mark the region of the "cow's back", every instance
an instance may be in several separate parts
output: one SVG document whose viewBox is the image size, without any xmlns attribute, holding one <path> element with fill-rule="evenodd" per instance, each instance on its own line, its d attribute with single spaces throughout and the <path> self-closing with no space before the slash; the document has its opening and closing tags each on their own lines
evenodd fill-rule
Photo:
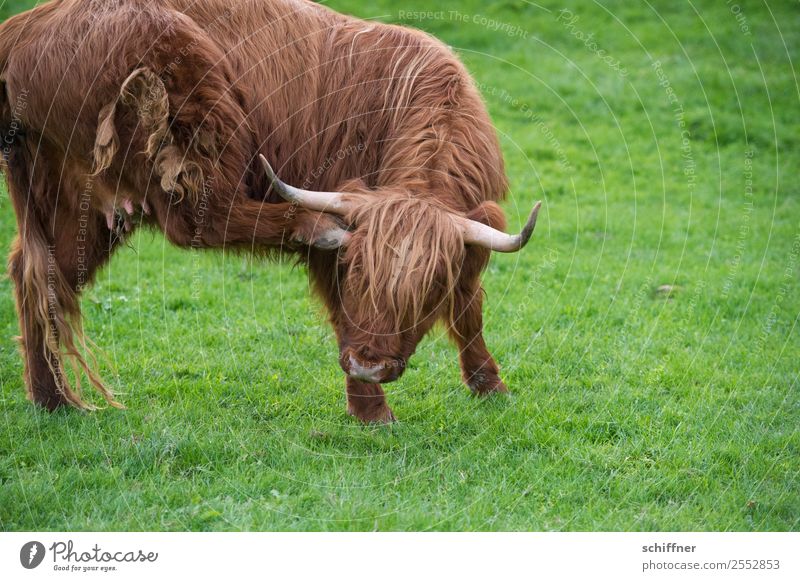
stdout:
<svg viewBox="0 0 800 581">
<path fill-rule="evenodd" d="M 230 3 L 222 0 L 172 0 L 173 6 L 196 20 L 223 48 L 237 74 L 237 83 L 248 100 L 248 116 L 265 148 L 286 177 L 307 188 L 334 189 L 349 179 L 360 177 L 371 187 L 412 184 L 420 191 L 452 193 L 453 204 L 460 209 L 474 207 L 482 201 L 501 199 L 507 187 L 499 144 L 484 105 L 466 69 L 443 43 L 416 30 L 348 17 L 306 0 Z"/>
<path fill-rule="evenodd" d="M 458 210 L 474 207 L 484 200 L 499 200 L 507 189 L 502 160 L 495 133 L 479 95 L 464 67 L 444 44 L 419 31 L 346 17 L 304 0 L 284 0 L 228 2 L 219 0 L 57 0 L 15 17 L 0 26 L 0 61 L 10 103 L 20 91 L 29 93 L 25 122 L 46 132 L 58 147 L 89 154 L 101 107 L 114 98 L 122 81 L 144 55 L 157 49 L 166 37 L 172 38 L 170 55 L 159 55 L 158 64 L 177 75 L 194 64 L 190 56 L 199 41 L 215 47 L 213 54 L 236 102 L 240 104 L 258 151 L 274 160 L 284 178 L 309 188 L 334 189 L 350 179 L 361 178 L 371 187 L 404 186 L 415 194 L 441 197 Z M 174 42 L 175 28 L 186 29 L 182 43 Z M 204 90 L 203 76 L 198 76 L 197 91 Z"/>
</svg>

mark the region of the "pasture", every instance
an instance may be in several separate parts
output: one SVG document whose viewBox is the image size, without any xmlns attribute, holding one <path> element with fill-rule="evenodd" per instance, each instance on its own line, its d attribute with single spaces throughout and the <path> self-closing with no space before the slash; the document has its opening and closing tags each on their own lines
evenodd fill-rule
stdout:
<svg viewBox="0 0 800 581">
<path fill-rule="evenodd" d="M 0 530 L 797 530 L 800 522 L 800 418 L 798 317 L 800 313 L 800 87 L 795 67 L 800 60 L 800 21 L 795 3 L 787 1 L 542 3 L 446 0 L 434 10 L 423 0 L 334 0 L 331 7 L 358 16 L 423 28 L 454 47 L 475 77 L 500 135 L 512 187 L 505 208 L 513 232 L 536 199 L 545 201 L 531 245 L 517 255 L 495 255 L 486 273 L 485 335 L 512 394 L 483 400 L 473 398 L 460 380 L 456 351 L 440 327 L 422 343 L 403 378 L 385 388 L 399 424 L 364 427 L 345 414 L 344 384 L 333 335 L 302 271 L 288 260 L 266 264 L 233 254 L 186 252 L 171 247 L 160 234 L 141 232 L 119 251 L 82 299 L 87 334 L 98 346 L 102 374 L 128 409 L 85 413 L 63 409 L 49 415 L 26 401 L 15 337 L 19 332 L 9 280 L 0 279 Z M 8 249 L 17 226 L 5 191 L 0 199 L 0 247 Z M 13 0 L 0 6 L 2 19 L 34 3 Z"/>
</svg>

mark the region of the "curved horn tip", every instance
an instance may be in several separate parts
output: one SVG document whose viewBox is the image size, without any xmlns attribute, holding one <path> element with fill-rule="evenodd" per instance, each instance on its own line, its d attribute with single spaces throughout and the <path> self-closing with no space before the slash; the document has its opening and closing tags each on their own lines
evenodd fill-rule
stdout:
<svg viewBox="0 0 800 581">
<path fill-rule="evenodd" d="M 520 249 L 526 245 L 530 239 L 535 228 L 538 216 L 542 203 L 540 200 L 534 206 L 524 227 L 519 236 L 520 240 Z"/>
<path fill-rule="evenodd" d="M 277 193 L 285 200 L 292 203 L 299 202 L 295 193 L 292 188 L 288 187 L 277 175 L 263 154 L 259 154 L 259 157 L 265 172 L 268 178 L 270 186 L 267 191 L 269 192 L 270 188 Z"/>
<path fill-rule="evenodd" d="M 269 163 L 263 154 L 259 154 L 259 158 L 266 173 L 270 180 L 274 182 L 278 179 L 277 176 Z"/>
</svg>

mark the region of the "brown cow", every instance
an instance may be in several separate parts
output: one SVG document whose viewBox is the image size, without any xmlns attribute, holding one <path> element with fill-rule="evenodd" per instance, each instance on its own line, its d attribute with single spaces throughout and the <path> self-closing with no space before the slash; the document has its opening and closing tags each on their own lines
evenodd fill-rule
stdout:
<svg viewBox="0 0 800 581">
<path fill-rule="evenodd" d="M 190 248 L 230 248 L 267 255 L 283 249 L 307 264 L 315 288 L 327 306 L 340 344 L 340 363 L 347 375 L 348 411 L 365 422 L 394 420 L 379 384 L 399 378 L 420 339 L 437 320 L 444 320 L 460 350 L 463 379 L 479 395 L 506 390 L 482 338 L 480 275 L 492 250 L 517 251 L 531 235 L 538 205 L 520 237 L 503 235 L 504 217 L 497 203 L 508 189 L 500 150 L 486 110 L 467 72 L 448 48 L 419 31 L 354 19 L 302 0 L 53 0 L 0 25 L 0 118 L 5 176 L 20 228 L 8 261 L 19 312 L 28 396 L 49 409 L 65 404 L 86 408 L 79 386 L 82 375 L 113 405 L 118 405 L 99 377 L 82 333 L 79 294 L 126 236 L 140 225 L 161 229 L 175 245 Z"/>
</svg>

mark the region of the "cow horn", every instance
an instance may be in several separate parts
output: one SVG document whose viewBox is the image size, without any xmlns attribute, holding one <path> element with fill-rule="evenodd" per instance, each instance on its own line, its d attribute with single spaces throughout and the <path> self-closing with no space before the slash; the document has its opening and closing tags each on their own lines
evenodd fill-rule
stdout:
<svg viewBox="0 0 800 581">
<path fill-rule="evenodd" d="M 264 156 L 259 155 L 261 162 L 274 190 L 285 200 L 311 210 L 322 212 L 327 212 L 339 215 L 345 215 L 353 208 L 353 200 L 345 200 L 345 194 L 336 192 L 311 191 L 298 188 L 288 185 L 279 179 Z"/>
<path fill-rule="evenodd" d="M 327 212 L 344 216 L 350 212 L 356 202 L 353 198 L 356 194 L 348 194 L 337 192 L 310 191 L 290 186 L 279 179 L 264 156 L 260 155 L 260 159 L 273 188 L 285 200 L 315 211 Z M 458 216 L 456 217 L 463 231 L 465 244 L 480 246 L 494 251 L 510 253 L 518 251 L 525 246 L 531 237 L 536 224 L 541 202 L 537 202 L 530 213 L 527 223 L 518 235 L 510 235 L 479 222 Z"/>
<path fill-rule="evenodd" d="M 525 246 L 530 239 L 535 227 L 539 211 L 541 207 L 541 202 L 537 202 L 534 206 L 524 227 L 518 235 L 510 235 L 477 221 L 461 218 L 461 222 L 464 234 L 465 243 L 486 248 L 493 251 L 509 253 L 518 251 Z"/>
</svg>

